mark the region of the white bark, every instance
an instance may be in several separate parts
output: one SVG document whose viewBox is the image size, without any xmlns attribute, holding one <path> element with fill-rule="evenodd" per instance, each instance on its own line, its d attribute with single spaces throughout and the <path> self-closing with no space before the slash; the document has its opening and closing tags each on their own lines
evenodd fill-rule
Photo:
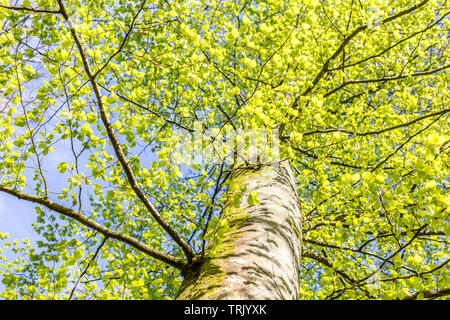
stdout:
<svg viewBox="0 0 450 320">
<path fill-rule="evenodd" d="M 217 253 L 213 258 L 207 260 L 194 272 L 187 274 L 184 282 L 180 289 L 178 299 L 298 299 L 299 285 L 299 265 L 301 250 L 301 214 L 293 177 L 288 162 L 284 161 L 280 166 L 264 167 L 256 169 L 235 169 L 232 176 L 232 183 L 228 193 L 228 200 L 225 206 L 223 219 L 227 219 L 231 228 L 224 236 L 222 243 L 218 246 Z M 249 192 L 257 192 L 259 204 L 251 206 L 247 201 Z M 239 199 L 239 193 L 246 187 L 246 191 L 241 194 L 239 209 L 233 203 L 233 199 Z"/>
</svg>

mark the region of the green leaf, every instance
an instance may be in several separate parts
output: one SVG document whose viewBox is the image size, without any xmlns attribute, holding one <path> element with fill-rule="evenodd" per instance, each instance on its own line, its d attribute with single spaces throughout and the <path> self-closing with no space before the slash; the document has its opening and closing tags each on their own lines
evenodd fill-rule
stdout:
<svg viewBox="0 0 450 320">
<path fill-rule="evenodd" d="M 68 164 L 64 162 L 62 162 L 58 164 L 57 168 L 60 173 L 64 173 L 66 172 L 68 168 Z"/>
<path fill-rule="evenodd" d="M 258 197 L 258 196 L 257 192 L 253 191 L 251 192 L 250 192 L 248 197 L 247 200 L 247 201 L 250 206 L 252 206 L 260 204 Z"/>
<path fill-rule="evenodd" d="M 82 134 L 86 134 L 87 136 L 91 136 L 93 133 L 93 131 L 90 126 L 88 122 L 86 123 L 82 126 L 80 131 Z"/>
</svg>

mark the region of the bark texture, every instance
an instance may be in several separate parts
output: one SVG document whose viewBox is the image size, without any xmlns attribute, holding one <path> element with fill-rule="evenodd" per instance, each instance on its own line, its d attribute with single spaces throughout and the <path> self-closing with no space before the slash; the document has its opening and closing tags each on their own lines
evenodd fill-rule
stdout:
<svg viewBox="0 0 450 320">
<path fill-rule="evenodd" d="M 209 299 L 213 300 L 224 299 L 265 300 L 298 299 L 299 285 L 299 265 L 301 250 L 301 213 L 292 173 L 287 160 L 276 166 L 267 166 L 251 169 L 239 167 L 234 169 L 222 218 L 227 220 L 230 228 L 223 236 L 214 256 L 205 259 L 198 269 L 187 273 L 178 294 L 178 299 Z M 247 200 L 250 192 L 256 192 L 259 204 Z"/>
</svg>

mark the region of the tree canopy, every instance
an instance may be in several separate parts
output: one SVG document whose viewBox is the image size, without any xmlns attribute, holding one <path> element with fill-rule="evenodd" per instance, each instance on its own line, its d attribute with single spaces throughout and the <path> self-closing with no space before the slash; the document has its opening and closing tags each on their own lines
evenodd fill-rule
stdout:
<svg viewBox="0 0 450 320">
<path fill-rule="evenodd" d="M 207 161 L 183 154 L 178 147 L 182 138 L 191 137 L 197 131 L 217 134 L 244 129 L 279 131 L 280 158 L 288 159 L 294 173 L 303 216 L 303 250 L 300 265 L 300 299 L 395 299 L 444 298 L 450 294 L 449 257 L 450 226 L 449 159 L 450 142 L 449 109 L 449 5 L 446 0 L 400 0 L 393 2 L 378 0 L 234 1 L 194 0 L 128 1 L 28 0 L 12 1 L 0 0 L 0 91 L 0 191 L 12 199 L 17 198 L 35 204 L 34 229 L 38 240 L 7 239 L 8 226 L 0 225 L 2 247 L 13 254 L 0 256 L 0 277 L 4 287 L 0 297 L 10 299 L 173 299 L 181 283 L 183 271 L 207 248 L 220 243 L 220 231 L 228 227 L 220 219 L 232 166 L 231 161 Z M 207 149 L 215 142 L 214 135 L 197 146 Z M 248 200 L 258 204 L 257 194 Z"/>
</svg>

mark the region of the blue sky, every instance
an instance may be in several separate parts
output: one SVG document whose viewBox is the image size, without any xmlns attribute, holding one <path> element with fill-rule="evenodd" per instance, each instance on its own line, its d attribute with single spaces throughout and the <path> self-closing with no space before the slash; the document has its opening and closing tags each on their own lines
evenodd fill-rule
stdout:
<svg viewBox="0 0 450 320">
<path fill-rule="evenodd" d="M 31 225 L 34 221 L 34 218 L 36 214 L 34 209 L 35 205 L 26 201 L 17 199 L 7 194 L 0 193 L 0 232 L 5 233 L 9 233 L 11 239 L 20 239 L 27 238 L 34 241 L 35 235 Z"/>
<path fill-rule="evenodd" d="M 31 240 L 34 234 L 31 225 L 35 220 L 36 213 L 34 209 L 37 205 L 27 201 L 18 199 L 8 194 L 0 192 L 0 232 L 9 233 L 11 238 L 20 240 L 24 238 Z M 71 163 L 71 154 L 67 152 L 69 145 L 69 141 L 63 141 L 53 145 L 54 151 L 43 158 L 43 166 L 48 186 L 51 191 L 61 190 L 67 182 L 68 175 L 63 177 L 56 169 L 58 164 L 63 161 Z M 32 182 L 33 169 L 25 169 L 25 175 L 27 178 L 27 184 L 34 185 Z M 22 191 L 35 194 L 35 192 L 29 188 Z"/>
<path fill-rule="evenodd" d="M 34 218 L 36 214 L 34 209 L 35 205 L 26 201 L 17 199 L 12 196 L 2 193 L 0 193 L 0 233 L 8 233 L 10 236 L 10 240 L 18 240 L 20 241 L 26 238 L 33 244 L 37 239 L 37 236 L 32 228 L 32 224 L 35 220 Z M 11 250 L 5 250 L 1 255 L 5 256 L 10 262 L 13 257 Z M 0 291 L 4 290 L 4 285 L 0 282 Z M 3 247 L 1 242 L 0 247 Z"/>
</svg>

